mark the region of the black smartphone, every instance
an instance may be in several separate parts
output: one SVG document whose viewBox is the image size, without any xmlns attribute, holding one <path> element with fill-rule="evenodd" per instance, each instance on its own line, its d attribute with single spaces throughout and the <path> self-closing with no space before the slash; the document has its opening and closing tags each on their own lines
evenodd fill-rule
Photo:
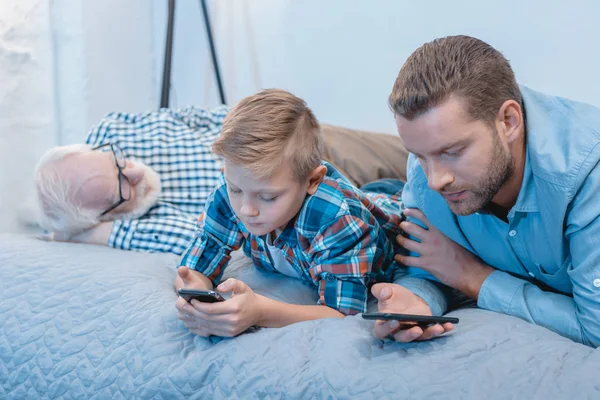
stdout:
<svg viewBox="0 0 600 400">
<path fill-rule="evenodd" d="M 196 289 L 180 288 L 177 293 L 188 302 L 191 302 L 192 299 L 195 299 L 201 302 L 210 303 L 225 301 L 225 299 L 220 294 L 215 291 L 211 290 L 200 290 Z"/>
<path fill-rule="evenodd" d="M 417 315 L 406 314 L 384 313 L 374 312 L 372 313 L 363 313 L 362 315 L 363 319 L 372 320 L 394 320 L 402 322 L 413 323 L 420 326 L 427 326 L 435 324 L 443 324 L 449 322 L 455 324 L 459 323 L 459 319 L 454 317 L 441 317 Z"/>
</svg>

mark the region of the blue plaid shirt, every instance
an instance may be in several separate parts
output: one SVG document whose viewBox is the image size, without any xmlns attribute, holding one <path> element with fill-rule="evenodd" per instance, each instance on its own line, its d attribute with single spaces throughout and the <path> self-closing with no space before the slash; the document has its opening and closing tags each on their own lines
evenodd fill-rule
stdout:
<svg viewBox="0 0 600 400">
<path fill-rule="evenodd" d="M 156 171 L 160 177 L 162 189 L 158 202 L 141 218 L 130 220 L 116 220 L 107 245 L 121 249 L 154 252 L 171 252 L 179 255 L 187 248 L 195 233 L 197 216 L 203 212 L 206 200 L 218 182 L 221 173 L 222 161 L 211 153 L 212 145 L 219 135 L 228 109 L 224 106 L 212 110 L 190 107 L 178 109 L 161 109 L 157 111 L 142 113 L 112 113 L 103 118 L 89 133 L 85 143 L 95 146 L 109 142 L 116 144 L 121 148 L 128 159 L 144 163 Z"/>
<path fill-rule="evenodd" d="M 275 240 L 272 244 L 282 250 L 287 260 L 303 281 L 307 282 L 319 290 L 319 305 L 326 305 L 348 315 L 364 312 L 367 306 L 368 288 L 374 283 L 382 281 L 392 282 L 395 266 L 395 237 L 399 232 L 402 205 L 399 197 L 379 194 L 364 193 L 357 189 L 331 165 L 325 162 L 327 174 L 314 195 L 307 196 L 300 211 Z M 240 248 L 251 258 L 256 267 L 271 272 L 277 272 L 267 247 L 266 236 L 257 236 L 250 233 L 236 216 L 230 205 L 225 180 L 222 175 L 219 185 L 207 200 L 206 210 L 199 219 L 197 235 L 184 255 L 180 264 L 200 272 L 217 284 L 226 268 L 231 252 Z"/>
</svg>

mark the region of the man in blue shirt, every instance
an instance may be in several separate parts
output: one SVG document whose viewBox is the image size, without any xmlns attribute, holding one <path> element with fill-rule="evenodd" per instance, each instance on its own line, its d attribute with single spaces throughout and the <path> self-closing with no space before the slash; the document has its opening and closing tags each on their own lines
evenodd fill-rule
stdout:
<svg viewBox="0 0 600 400">
<path fill-rule="evenodd" d="M 410 152 L 407 171 L 408 183 L 403 193 L 408 221 L 401 226 L 406 235 L 398 237 L 398 243 L 414 253 L 396 258 L 421 274 L 430 274 L 443 283 L 475 300 L 480 308 L 512 315 L 545 327 L 573 340 L 594 347 L 600 346 L 600 198 L 600 110 L 589 105 L 542 94 L 518 85 L 507 61 L 499 52 L 480 40 L 464 36 L 454 36 L 435 40 L 422 46 L 411 55 L 399 73 L 389 100 L 401 138 Z M 373 294 L 380 299 L 379 309 L 388 312 L 406 312 L 404 304 L 412 298 L 401 286 L 390 284 L 379 284 L 373 287 Z M 397 323 L 378 321 L 374 332 L 379 338 L 391 334 L 399 341 L 426 339 L 444 333 L 444 327 L 437 326 L 424 332 L 417 327 L 401 331 Z M 441 291 L 433 281 L 418 310 L 411 301 L 411 312 L 429 314 Z"/>
</svg>

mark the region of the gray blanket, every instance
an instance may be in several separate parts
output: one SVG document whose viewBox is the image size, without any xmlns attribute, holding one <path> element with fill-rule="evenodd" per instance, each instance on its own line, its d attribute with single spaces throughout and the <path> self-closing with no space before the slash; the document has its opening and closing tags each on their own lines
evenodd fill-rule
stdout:
<svg viewBox="0 0 600 400">
<path fill-rule="evenodd" d="M 0 234 L 0 398 L 16 399 L 31 398 L 162 398 L 352 398 L 517 399 L 546 398 L 557 399 L 600 398 L 600 351 L 570 341 L 545 329 L 511 317 L 476 309 L 465 309 L 451 313 L 461 320 L 451 334 L 433 341 L 407 344 L 380 341 L 372 335 L 372 322 L 363 320 L 360 316 L 304 322 L 278 329 L 262 329 L 230 339 L 212 341 L 192 335 L 176 318 L 175 305 L 176 295 L 172 285 L 178 258 L 162 254 L 144 254 L 86 245 L 44 242 L 32 237 Z M 288 278 L 257 272 L 243 254 L 236 254 L 227 274 L 244 280 L 257 292 L 285 301 L 314 305 L 315 295 L 310 288 Z"/>
</svg>

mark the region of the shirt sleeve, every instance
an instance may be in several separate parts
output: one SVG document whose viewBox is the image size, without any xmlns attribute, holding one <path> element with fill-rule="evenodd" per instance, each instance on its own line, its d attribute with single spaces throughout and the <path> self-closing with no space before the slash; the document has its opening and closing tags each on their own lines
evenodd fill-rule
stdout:
<svg viewBox="0 0 600 400">
<path fill-rule="evenodd" d="M 222 177 L 220 184 L 207 200 L 205 212 L 199 217 L 195 236 L 182 258 L 180 265 L 200 272 L 206 276 L 217 286 L 225 269 L 231 257 L 230 253 L 243 245 L 245 239 L 237 225 L 235 216 L 228 200 L 226 186 Z"/>
<path fill-rule="evenodd" d="M 448 308 L 448 300 L 449 292 L 446 286 L 440 283 L 434 276 L 423 270 L 413 267 L 400 266 L 397 270 L 395 275 L 394 282 L 408 289 L 426 302 L 434 316 L 440 316 L 447 312 Z M 404 187 L 402 193 L 402 199 L 403 203 L 406 208 L 420 208 L 416 195 L 412 188 L 409 172 L 409 180 Z M 426 229 L 426 227 L 418 220 L 410 217 L 407 221 L 417 224 Z M 419 254 L 412 252 L 408 252 L 409 255 L 418 257 Z M 419 240 L 411 236 L 412 240 Z M 409 158 L 409 170 L 411 169 Z M 415 157 L 411 155 L 410 158 Z"/>
<path fill-rule="evenodd" d="M 126 250 L 130 250 L 152 252 L 166 252 L 181 255 L 194 237 L 196 225 L 192 219 L 179 216 L 151 216 L 132 220 L 118 220 L 114 221 L 113 228 L 108 243 L 110 247 Z"/>
<path fill-rule="evenodd" d="M 312 242 L 310 251 L 312 260 L 311 275 L 318 287 L 319 299 L 318 304 L 328 306 L 346 315 L 352 315 L 366 311 L 368 294 L 367 285 L 367 278 L 372 269 L 372 265 L 385 255 L 378 249 L 376 243 L 375 230 L 365 222 L 358 218 L 351 215 L 344 215 L 320 229 Z"/>
<path fill-rule="evenodd" d="M 478 299 L 478 307 L 515 316 L 550 329 L 577 342 L 596 347 L 600 346 L 600 204 L 597 197 L 600 186 L 600 166 L 596 166 L 572 201 L 566 221 L 565 239 L 569 241 L 570 261 L 566 267 L 573 289 L 573 297 L 565 295 L 544 291 L 536 285 L 501 271 L 495 271 L 483 282 Z"/>
</svg>

